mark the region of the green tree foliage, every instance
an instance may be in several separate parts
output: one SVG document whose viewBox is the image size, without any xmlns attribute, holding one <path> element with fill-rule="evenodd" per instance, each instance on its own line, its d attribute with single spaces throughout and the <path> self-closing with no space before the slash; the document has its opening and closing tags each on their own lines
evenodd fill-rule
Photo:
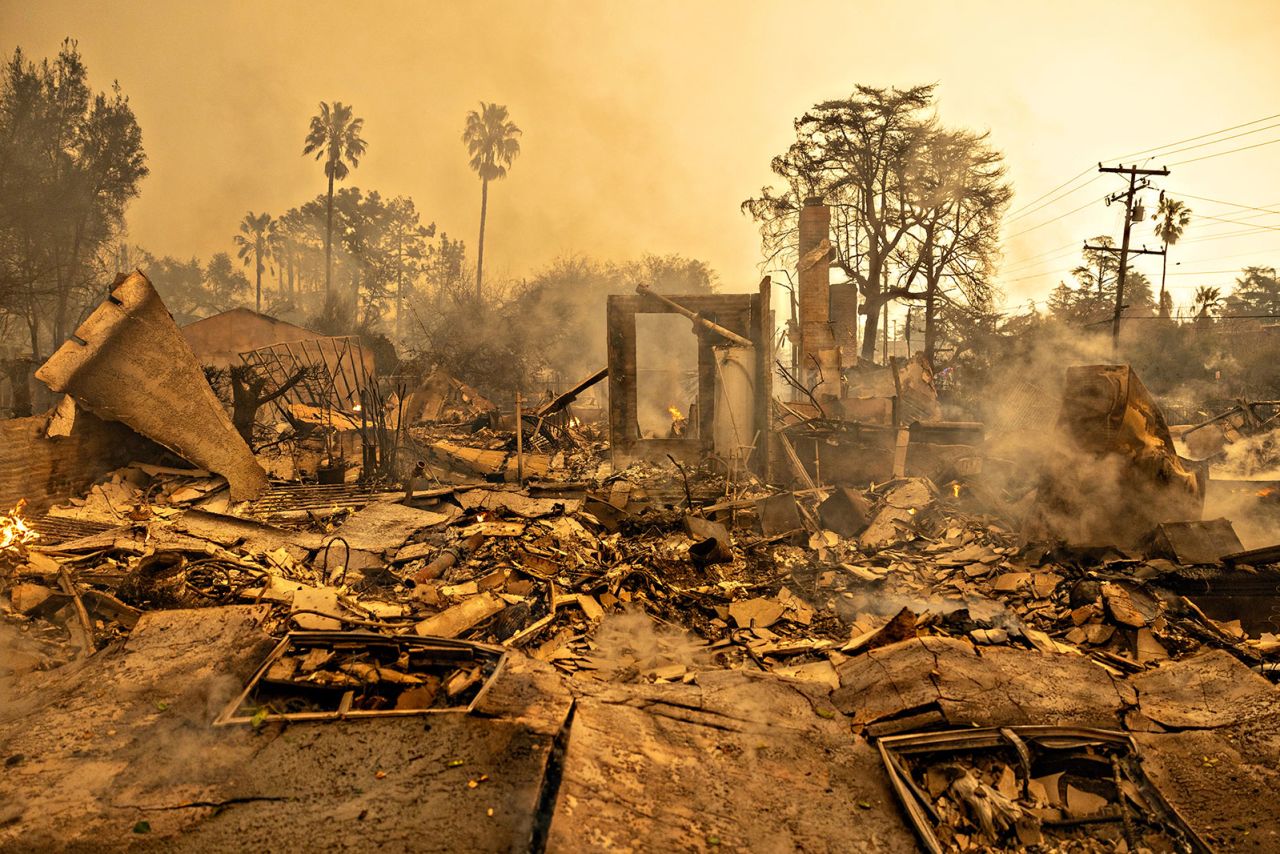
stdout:
<svg viewBox="0 0 1280 854">
<path fill-rule="evenodd" d="M 1223 310 L 1223 316 L 1271 315 L 1280 317 L 1280 283 L 1277 279 L 1277 273 L 1274 267 L 1251 266 L 1244 269 L 1237 280 L 1235 290 L 1226 298 Z"/>
<path fill-rule="evenodd" d="M 102 297 L 102 279 L 109 281 L 116 265 L 113 251 L 128 203 L 138 195 L 141 181 L 148 173 L 141 132 L 128 100 L 116 85 L 108 92 L 94 93 L 75 41 L 66 40 L 54 60 L 30 61 L 19 48 L 0 71 L 0 311 L 5 319 L 17 319 L 26 326 L 32 353 L 41 357 L 45 344 L 57 345 L 64 339 L 85 308 Z"/>
<path fill-rule="evenodd" d="M 994 260 L 1000 221 L 1010 197 L 1000 154 L 990 147 L 985 136 L 945 129 L 932 113 L 934 86 L 917 86 L 902 90 L 858 86 L 848 98 L 820 102 L 794 122 L 796 141 L 770 164 L 780 185 L 766 188 L 742 205 L 760 225 L 766 270 L 790 266 L 795 256 L 798 213 L 806 198 L 819 196 L 832 206 L 833 263 L 859 288 L 863 312 L 862 358 L 874 357 L 880 308 L 891 300 L 923 301 L 935 326 L 943 305 L 970 305 L 980 316 L 993 298 L 988 276 Z"/>
<path fill-rule="evenodd" d="M 423 270 L 427 296 L 435 307 L 439 308 L 446 302 L 456 303 L 469 301 L 471 297 L 468 272 L 466 265 L 466 249 L 463 241 L 450 239 L 446 233 L 441 232 L 438 243 L 428 249 Z"/>
<path fill-rule="evenodd" d="M 412 200 L 404 197 L 386 200 L 376 191 L 365 193 L 354 187 L 341 190 L 334 201 L 334 213 L 339 231 L 342 262 L 340 272 L 349 279 L 348 290 L 356 296 L 357 326 L 370 329 L 379 323 L 402 288 L 410 288 L 421 272 L 421 263 L 427 252 L 427 242 L 434 234 L 434 224 L 423 226 Z"/>
<path fill-rule="evenodd" d="M 440 366 L 460 379 L 494 394 L 537 391 L 537 377 L 554 377 L 563 384 L 575 382 L 600 368 L 606 361 L 604 318 L 609 294 L 633 294 L 637 284 L 645 284 L 658 291 L 673 294 L 702 294 L 715 292 L 716 276 L 703 262 L 676 255 L 647 256 L 625 263 L 610 263 L 580 256 L 561 258 L 525 282 L 512 286 L 506 295 L 492 289 L 484 306 L 478 308 L 472 292 L 456 290 L 430 300 L 426 298 L 415 313 L 422 368 Z M 465 259 L 451 266 L 451 270 L 466 270 Z M 656 348 L 667 346 L 666 342 L 655 342 Z M 442 236 L 441 245 L 450 243 Z"/>
<path fill-rule="evenodd" d="M 197 258 L 182 260 L 167 256 L 155 256 L 145 250 L 139 250 L 136 264 L 149 278 L 177 323 L 181 325 L 234 308 L 247 305 L 251 292 L 249 281 L 227 252 L 215 253 L 207 264 L 202 266 Z"/>
<path fill-rule="evenodd" d="M 482 300 L 485 229 L 487 213 L 487 194 L 489 182 L 504 178 L 509 168 L 520 152 L 519 136 L 523 133 L 509 118 L 507 106 L 481 102 L 479 111 L 468 111 L 462 139 L 470 155 L 469 167 L 479 176 L 482 183 L 482 197 L 476 271 L 476 301 Z"/>
<path fill-rule="evenodd" d="M 1215 286 L 1201 286 L 1196 289 L 1193 303 L 1196 315 L 1200 318 L 1208 318 L 1219 309 L 1223 301 L 1221 289 Z"/>
<path fill-rule="evenodd" d="M 1119 266 L 1119 255 L 1115 250 L 1114 241 L 1109 235 L 1099 235 L 1087 242 L 1082 252 L 1082 263 L 1071 271 L 1081 290 L 1094 291 L 1100 302 L 1105 304 L 1109 296 L 1113 302 Z M 1102 248 L 1088 248 L 1096 246 Z"/>
<path fill-rule="evenodd" d="M 1061 281 L 1048 298 L 1048 307 L 1051 315 L 1062 322 L 1084 327 L 1103 327 L 1114 315 L 1119 266 L 1119 254 L 1114 249 L 1114 241 L 1106 235 L 1099 235 L 1088 241 L 1082 252 L 1082 260 L 1071 272 L 1076 284 L 1075 289 Z M 1125 308 L 1121 317 L 1151 317 L 1156 311 L 1156 302 L 1149 278 L 1129 265 L 1126 272 Z"/>
<path fill-rule="evenodd" d="M 249 288 L 248 280 L 242 272 L 236 268 L 229 254 L 225 252 L 213 254 L 205 269 L 205 288 L 208 294 L 206 299 L 210 314 L 218 313 L 243 304 L 247 299 Z"/>
<path fill-rule="evenodd" d="M 351 168 L 356 168 L 368 145 L 362 137 L 363 119 L 355 117 L 351 106 L 335 100 L 332 104 L 321 101 L 317 115 L 313 116 L 304 143 L 303 156 L 314 154 L 316 160 L 323 161 L 327 181 L 325 243 L 325 299 L 332 298 L 331 277 L 331 253 L 333 229 L 334 182 L 345 180 Z"/>
<path fill-rule="evenodd" d="M 332 334 L 344 334 L 356 327 L 373 328 L 385 320 L 393 303 L 400 304 L 421 286 L 435 234 L 435 223 L 423 224 L 413 200 L 402 196 L 386 199 L 378 192 L 351 187 L 339 189 L 331 200 L 324 194 L 278 217 L 266 235 L 266 245 L 283 282 L 270 309 L 274 315 L 304 321 L 315 319 Z M 348 298 L 343 300 L 320 299 L 326 272 Z M 326 260 L 325 241 L 331 214 L 335 237 Z"/>
<path fill-rule="evenodd" d="M 170 256 L 156 257 L 141 249 L 136 260 L 137 265 L 150 280 L 178 324 L 185 324 L 204 316 L 208 308 L 208 292 L 205 287 L 205 273 L 199 260 L 194 257 L 183 261 Z"/>
<path fill-rule="evenodd" d="M 406 300 L 412 298 L 415 283 L 425 271 L 431 248 L 428 241 L 435 236 L 436 227 L 434 223 L 424 226 L 412 200 L 407 197 L 396 197 L 388 203 L 384 234 L 391 270 L 394 276 L 395 300 L 395 330 L 397 339 L 403 335 Z"/>
</svg>

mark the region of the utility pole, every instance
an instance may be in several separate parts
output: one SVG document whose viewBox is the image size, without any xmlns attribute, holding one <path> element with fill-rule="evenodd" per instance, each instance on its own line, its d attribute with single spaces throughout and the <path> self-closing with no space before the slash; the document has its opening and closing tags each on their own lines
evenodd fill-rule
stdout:
<svg viewBox="0 0 1280 854">
<path fill-rule="evenodd" d="M 1169 172 L 1168 168 L 1156 169 L 1141 169 L 1135 166 L 1104 167 L 1099 165 L 1099 173 L 1123 174 L 1128 176 L 1129 184 L 1127 191 L 1107 196 L 1107 205 L 1121 198 L 1125 198 L 1125 217 L 1117 280 L 1116 300 L 1113 318 L 1113 355 L 1118 352 L 1118 344 L 1121 316 L 1124 306 L 1124 295 L 1128 257 L 1131 252 L 1130 247 L 1131 226 L 1133 221 L 1135 195 L 1140 190 L 1150 187 L 1148 176 L 1167 176 Z M 1134 254 L 1164 254 L 1161 251 L 1133 250 Z M 1105 247 L 1103 251 L 1115 251 Z M 1096 249 L 1101 247 L 1086 247 Z M 1142 176 L 1141 182 L 1137 179 Z"/>
</svg>

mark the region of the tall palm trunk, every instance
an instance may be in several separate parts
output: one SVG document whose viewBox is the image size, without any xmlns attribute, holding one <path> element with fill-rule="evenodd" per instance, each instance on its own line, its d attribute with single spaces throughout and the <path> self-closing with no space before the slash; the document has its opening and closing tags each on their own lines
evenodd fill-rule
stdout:
<svg viewBox="0 0 1280 854">
<path fill-rule="evenodd" d="M 256 311 L 261 314 L 261 296 L 262 290 L 261 283 L 263 266 L 259 255 L 255 255 L 255 265 L 256 277 L 255 292 Z"/>
<path fill-rule="evenodd" d="M 1158 315 L 1162 317 L 1167 317 L 1169 313 L 1166 308 L 1166 289 L 1167 251 L 1168 243 L 1166 240 L 1163 245 L 1162 262 L 1162 271 L 1161 286 L 1158 307 Z"/>
<path fill-rule="evenodd" d="M 479 304 L 482 299 L 482 279 L 485 227 L 487 212 L 487 179 L 482 179 L 482 204 L 480 216 L 480 225 L 477 255 L 476 300 Z"/>
<path fill-rule="evenodd" d="M 333 192 L 334 186 L 333 169 L 331 164 L 328 170 L 327 215 L 326 224 L 325 255 L 325 292 L 327 301 L 331 294 L 331 251 L 333 208 Z"/>
</svg>

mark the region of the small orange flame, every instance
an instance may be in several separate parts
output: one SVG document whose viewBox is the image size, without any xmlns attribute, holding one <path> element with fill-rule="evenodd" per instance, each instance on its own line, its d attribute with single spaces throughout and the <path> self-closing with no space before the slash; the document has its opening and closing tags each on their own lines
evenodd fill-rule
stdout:
<svg viewBox="0 0 1280 854">
<path fill-rule="evenodd" d="M 1259 498 L 1265 498 L 1271 496 L 1275 491 L 1275 487 L 1268 487 L 1257 491 L 1256 496 Z"/>
<path fill-rule="evenodd" d="M 670 437 L 681 437 L 685 435 L 687 420 L 686 416 L 676 405 L 672 404 L 666 408 L 671 417 Z"/>
<path fill-rule="evenodd" d="M 953 497 L 958 498 L 960 497 L 961 489 L 961 485 L 958 483 L 953 483 L 952 488 L 953 493 Z"/>
<path fill-rule="evenodd" d="M 21 513 L 27 502 L 22 498 L 9 514 L 0 514 L 0 551 L 16 548 L 31 542 L 39 538 L 39 534 L 27 525 L 22 517 Z"/>
</svg>

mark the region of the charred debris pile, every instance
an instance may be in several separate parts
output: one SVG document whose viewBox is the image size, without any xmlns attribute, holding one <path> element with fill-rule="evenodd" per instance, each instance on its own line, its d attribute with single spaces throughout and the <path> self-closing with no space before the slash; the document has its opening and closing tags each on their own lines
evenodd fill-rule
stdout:
<svg viewBox="0 0 1280 854">
<path fill-rule="evenodd" d="M 1280 670 L 1280 639 L 1274 622 L 1280 546 L 1245 549 L 1228 519 L 1202 520 L 1210 469 L 1177 453 L 1206 426 L 1173 432 L 1138 378 L 1125 366 L 1070 367 L 1060 401 L 1029 395 L 1021 417 L 1001 426 L 942 421 L 926 363 L 841 367 L 829 341 L 809 342 L 823 379 L 788 374 L 802 393 L 775 388 L 767 280 L 758 293 L 669 300 L 644 292 L 609 300 L 609 366 L 554 397 L 502 407 L 440 371 L 411 388 L 378 382 L 357 343 L 329 338 L 264 343 L 242 355 L 263 377 L 255 454 L 203 377 L 198 360 L 143 276 L 127 278 L 38 374 L 62 398 L 39 442 L 73 436 L 79 419 L 118 421 L 148 441 L 149 455 L 102 473 L 88 489 L 0 515 L 0 593 L 8 680 L 111 650 L 148 611 L 266 603 L 276 648 L 218 723 L 330 719 L 382 712 L 467 711 L 505 656 L 531 656 L 576 682 L 692 683 L 705 671 L 735 667 L 847 689 L 841 668 L 862 656 L 919 642 L 1023 651 L 1022 666 L 1073 656 L 1122 681 L 1213 649 L 1272 679 Z M 955 721 L 927 703 L 884 717 L 853 715 L 853 731 L 879 740 L 887 774 L 930 851 L 1075 839 L 1081 851 L 1123 838 L 1152 850 L 1196 850 L 1202 844 L 1144 779 L 1125 733 L 1035 728 L 932 735 Z M 699 346 L 698 398 L 664 436 L 641 435 L 636 425 L 635 314 L 674 312 L 690 317 Z M 1271 426 L 1251 405 L 1214 420 L 1223 442 L 1243 442 Z M 607 380 L 608 408 L 587 402 Z M 1270 512 L 1265 495 L 1255 496 L 1249 512 Z M 829 336 L 828 323 L 801 332 Z M 1252 460 L 1267 446 L 1251 440 Z"/>
</svg>

